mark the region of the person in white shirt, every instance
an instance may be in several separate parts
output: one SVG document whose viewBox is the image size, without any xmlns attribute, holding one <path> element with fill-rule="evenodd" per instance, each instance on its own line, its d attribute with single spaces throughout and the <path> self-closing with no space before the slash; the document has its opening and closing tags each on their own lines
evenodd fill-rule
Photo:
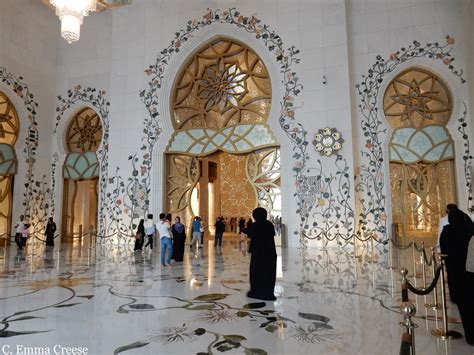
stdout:
<svg viewBox="0 0 474 355">
<path fill-rule="evenodd" d="M 156 230 L 154 221 L 153 220 L 153 214 L 147 214 L 147 219 L 145 223 L 145 235 L 146 233 L 148 239 L 146 244 L 145 245 L 145 250 L 147 246 L 150 246 L 150 250 L 153 250 L 153 243 Z"/>
<path fill-rule="evenodd" d="M 166 215 L 162 212 L 159 216 L 160 220 L 156 225 L 156 229 L 159 234 L 161 242 L 161 262 L 162 266 L 166 266 L 165 262 L 165 258 L 166 250 L 168 250 L 167 261 L 169 267 L 171 263 L 172 254 L 173 250 L 172 243 L 172 239 L 170 229 L 170 223 L 165 219 Z"/>
</svg>

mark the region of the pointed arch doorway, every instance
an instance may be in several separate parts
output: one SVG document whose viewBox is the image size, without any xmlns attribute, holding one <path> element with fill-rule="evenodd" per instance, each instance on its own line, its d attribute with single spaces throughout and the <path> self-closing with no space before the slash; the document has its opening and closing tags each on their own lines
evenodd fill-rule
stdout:
<svg viewBox="0 0 474 355">
<path fill-rule="evenodd" d="M 446 204 L 457 202 L 454 143 L 447 126 L 452 114 L 452 98 L 448 88 L 442 79 L 429 70 L 415 67 L 406 70 L 397 75 L 389 84 L 384 95 L 384 114 L 393 131 L 389 143 L 389 159 L 392 211 L 393 220 L 402 236 L 435 238 L 439 233 L 439 218 L 445 215 Z"/>
<path fill-rule="evenodd" d="M 272 100 L 271 81 L 266 67 L 262 60 L 252 49 L 237 41 L 226 38 L 218 38 L 204 45 L 188 59 L 177 76 L 171 96 L 171 114 L 174 132 L 165 151 L 166 170 L 164 204 L 166 210 L 182 218 L 188 227 L 193 216 L 200 215 L 206 226 L 214 226 L 216 216 L 249 218 L 253 209 L 260 205 L 274 215 L 281 215 L 281 193 L 280 152 L 279 145 L 267 122 Z"/>
<path fill-rule="evenodd" d="M 90 108 L 84 108 L 73 116 L 66 130 L 65 145 L 68 153 L 66 157 L 63 169 L 63 178 L 64 180 L 62 218 L 62 234 L 69 241 L 74 237 L 86 233 L 91 225 L 95 230 L 97 226 L 98 204 L 98 194 L 99 164 L 96 152 L 102 140 L 102 125 L 101 120 L 97 113 Z"/>
</svg>

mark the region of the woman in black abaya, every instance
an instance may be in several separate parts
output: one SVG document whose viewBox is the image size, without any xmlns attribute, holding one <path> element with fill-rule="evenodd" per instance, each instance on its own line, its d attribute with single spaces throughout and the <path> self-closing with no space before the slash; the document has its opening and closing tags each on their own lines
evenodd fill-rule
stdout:
<svg viewBox="0 0 474 355">
<path fill-rule="evenodd" d="M 173 259 L 177 262 L 183 262 L 184 247 L 186 238 L 185 227 L 180 221 L 180 217 L 176 217 L 173 225 L 171 229 L 173 237 Z"/>
<path fill-rule="evenodd" d="M 267 211 L 263 208 L 259 207 L 254 210 L 252 214 L 255 221 L 246 232 L 251 240 L 250 245 L 251 258 L 250 267 L 250 290 L 247 294 L 248 297 L 264 300 L 276 300 L 274 293 L 274 289 L 276 278 L 276 268 L 277 258 L 274 239 L 275 231 L 273 224 L 267 220 Z"/>
<path fill-rule="evenodd" d="M 474 227 L 469 217 L 459 209 L 449 210 L 448 217 L 449 224 L 444 227 L 440 237 L 440 244 L 442 253 L 447 254 L 446 263 L 449 289 L 452 302 L 457 304 L 465 333 L 465 339 L 469 344 L 474 345 L 474 274 L 466 271 L 466 262 L 469 242 L 474 232 Z"/>
</svg>

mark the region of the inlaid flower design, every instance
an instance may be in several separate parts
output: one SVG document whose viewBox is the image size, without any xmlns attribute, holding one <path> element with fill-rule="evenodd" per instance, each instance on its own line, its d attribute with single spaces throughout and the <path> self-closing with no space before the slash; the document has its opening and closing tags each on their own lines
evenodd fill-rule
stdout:
<svg viewBox="0 0 474 355">
<path fill-rule="evenodd" d="M 248 74 L 243 73 L 236 63 L 224 63 L 221 59 L 218 63 L 207 67 L 205 71 L 204 78 L 200 80 L 198 92 L 199 97 L 206 100 L 205 109 L 207 112 L 217 106 L 217 107 L 220 112 L 224 112 L 229 105 L 236 107 L 238 107 L 238 98 L 247 93 L 246 79 L 248 78 Z"/>
<path fill-rule="evenodd" d="M 320 152 L 321 156 L 326 156 L 337 155 L 342 148 L 342 144 L 344 141 L 342 138 L 342 133 L 338 132 L 336 128 L 331 128 L 327 127 L 323 129 L 319 129 L 317 134 L 315 136 L 313 142 L 316 151 Z"/>
</svg>

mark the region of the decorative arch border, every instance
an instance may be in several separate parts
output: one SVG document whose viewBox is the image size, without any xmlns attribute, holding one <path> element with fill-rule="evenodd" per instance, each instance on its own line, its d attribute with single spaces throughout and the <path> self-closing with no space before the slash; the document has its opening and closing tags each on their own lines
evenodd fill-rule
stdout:
<svg viewBox="0 0 474 355">
<path fill-rule="evenodd" d="M 293 169 L 293 173 L 296 180 L 303 174 L 303 170 L 309 158 L 307 151 L 308 142 L 306 138 L 307 132 L 301 123 L 295 121 L 295 108 L 293 103 L 296 96 L 300 94 L 302 88 L 293 66 L 301 61 L 298 57 L 299 50 L 292 46 L 286 49 L 280 36 L 267 25 L 261 23 L 261 20 L 255 16 L 245 17 L 235 7 L 225 10 L 214 10 L 208 9 L 200 20 L 194 19 L 187 22 L 186 28 L 177 31 L 171 43 L 159 53 L 154 63 L 144 71 L 150 78 L 147 89 L 141 90 L 139 94 L 149 114 L 144 120 L 143 136 L 141 149 L 143 156 L 140 167 L 140 180 L 137 169 L 133 172 L 137 182 L 146 194 L 145 203 L 147 209 L 149 205 L 149 197 L 151 180 L 150 171 L 152 164 L 152 154 L 156 143 L 161 134 L 159 103 L 159 93 L 164 83 L 164 74 L 172 56 L 179 52 L 183 44 L 193 37 L 193 33 L 216 23 L 234 25 L 262 40 L 267 49 L 274 54 L 282 76 L 281 82 L 284 88 L 284 95 L 280 102 L 279 124 L 292 143 L 293 157 L 296 161 Z M 304 210 L 305 201 L 299 199 L 297 194 L 299 210 Z M 139 162 L 137 155 L 128 157 L 135 163 Z M 303 229 L 303 221 L 299 225 Z"/>
<path fill-rule="evenodd" d="M 99 199 L 98 224 L 99 228 L 98 232 L 103 235 L 107 229 L 107 216 L 112 216 L 119 211 L 111 211 L 115 207 L 110 198 L 111 194 L 107 192 L 107 188 L 109 181 L 108 169 L 109 149 L 109 113 L 110 103 L 106 95 L 106 91 L 90 87 L 82 88 L 79 84 L 72 90 L 68 90 L 65 96 L 57 95 L 58 104 L 56 108 L 57 114 L 53 134 L 57 134 L 58 127 L 66 112 L 76 104 L 81 103 L 87 104 L 97 111 L 102 122 L 103 128 L 103 136 L 101 144 L 96 152 L 100 166 L 99 191 Z M 56 166 L 58 162 L 58 154 L 55 153 L 51 178 L 52 184 L 52 195 L 55 196 L 55 182 Z M 111 221 L 116 220 L 112 218 Z"/>
<path fill-rule="evenodd" d="M 5 67 L 0 67 L 0 79 L 2 83 L 7 85 L 22 101 L 28 113 L 27 117 L 29 121 L 25 138 L 23 151 L 26 156 L 26 176 L 25 190 L 23 193 L 23 200 L 22 204 L 24 209 L 24 213 L 28 218 L 32 218 L 32 211 L 36 202 L 41 199 L 40 192 L 37 188 L 40 182 L 35 182 L 34 172 L 34 168 L 36 161 L 36 154 L 39 144 L 39 135 L 36 118 L 38 107 L 39 106 L 33 94 L 22 76 L 17 76 L 8 71 Z"/>
<path fill-rule="evenodd" d="M 355 174 L 358 209 L 358 229 L 373 236 L 381 235 L 384 240 L 387 236 L 387 212 L 384 173 L 384 142 L 381 137 L 387 134 L 387 129 L 383 125 L 383 119 L 379 115 L 379 99 L 381 95 L 381 90 L 385 78 L 405 63 L 417 59 L 429 59 L 441 61 L 455 77 L 459 78 L 462 84 L 466 82 L 463 76 L 463 71 L 455 68 L 452 63 L 454 59 L 451 54 L 452 46 L 455 42 L 454 38 L 447 34 L 444 45 L 437 42 L 423 45 L 416 40 L 410 45 L 390 54 L 389 58 L 385 59 L 380 55 L 376 56 L 376 61 L 368 71 L 367 75 L 362 75 L 362 81 L 356 85 L 360 99 L 358 109 L 362 117 L 360 124 L 365 142 L 360 152 L 362 163 L 356 170 Z M 472 201 L 471 162 L 472 158 L 469 154 L 469 145 L 467 142 L 467 149 L 463 158 L 465 167 L 465 173 L 466 185 L 470 195 L 469 197 Z M 458 120 L 461 124 L 458 130 L 462 133 L 464 141 L 469 139 L 465 131 L 466 124 L 465 119 L 467 111 L 466 106 L 462 118 Z M 464 128 L 464 134 L 460 131 Z"/>
</svg>

